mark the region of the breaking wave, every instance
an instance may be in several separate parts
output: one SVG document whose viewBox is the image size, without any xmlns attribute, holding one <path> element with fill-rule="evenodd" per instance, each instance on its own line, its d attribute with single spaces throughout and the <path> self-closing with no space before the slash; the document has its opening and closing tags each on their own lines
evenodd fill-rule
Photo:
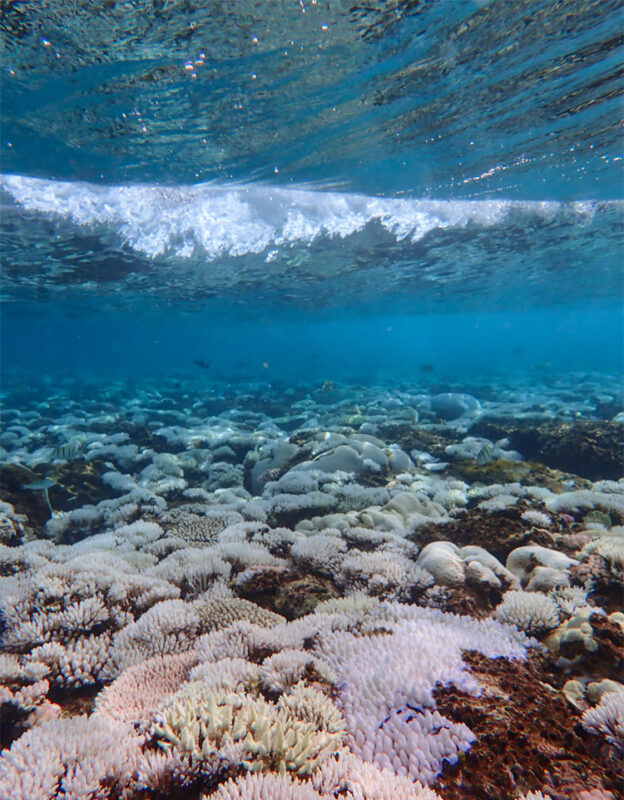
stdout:
<svg viewBox="0 0 624 800">
<path fill-rule="evenodd" d="M 166 255 L 187 258 L 201 256 L 209 261 L 225 256 L 263 254 L 268 262 L 274 257 L 276 248 L 310 244 L 321 237 L 342 239 L 355 235 L 375 222 L 398 242 L 416 243 L 433 231 L 464 228 L 484 229 L 502 226 L 512 220 L 517 223 L 524 218 L 540 223 L 556 220 L 574 224 L 585 224 L 591 221 L 597 209 L 608 206 L 623 206 L 619 201 L 588 201 L 564 203 L 556 201 L 399 199 L 306 188 L 286 188 L 253 184 L 221 185 L 210 183 L 186 186 L 132 185 L 106 186 L 77 182 L 67 182 L 4 174 L 0 180 L 0 186 L 25 210 L 94 231 L 105 229 L 119 237 L 120 243 L 151 259 Z"/>
</svg>

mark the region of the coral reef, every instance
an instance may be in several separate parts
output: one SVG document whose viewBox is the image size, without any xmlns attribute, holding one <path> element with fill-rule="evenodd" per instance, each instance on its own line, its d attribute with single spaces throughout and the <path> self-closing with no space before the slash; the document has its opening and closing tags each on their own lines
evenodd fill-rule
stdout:
<svg viewBox="0 0 624 800">
<path fill-rule="evenodd" d="M 571 423 L 568 386 L 542 387 L 539 401 L 522 391 L 451 386 L 425 392 L 403 387 L 299 387 L 284 400 L 281 387 L 203 387 L 196 393 L 167 383 L 129 398 L 117 387 L 107 389 L 106 402 L 95 396 L 44 401 L 35 393 L 8 408 L 9 429 L 0 437 L 3 476 L 0 512 L 0 797 L 74 800 L 287 798 L 375 800 L 453 800 L 548 797 L 575 800 L 615 797 L 621 777 L 624 628 L 620 605 L 624 573 L 624 481 L 612 472 L 611 429 L 579 394 L 573 408 L 591 418 Z M 568 451 L 585 430 L 591 458 L 580 474 Z M 524 429 L 538 431 L 531 445 Z"/>
</svg>

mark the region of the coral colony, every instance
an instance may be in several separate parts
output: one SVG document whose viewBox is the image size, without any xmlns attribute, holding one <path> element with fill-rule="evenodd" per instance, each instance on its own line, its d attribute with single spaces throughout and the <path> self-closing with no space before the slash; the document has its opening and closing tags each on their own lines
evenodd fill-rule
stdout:
<svg viewBox="0 0 624 800">
<path fill-rule="evenodd" d="M 350 388 L 333 382 L 309 386 L 192 384 L 182 392 L 173 381 L 130 391 L 121 382 L 78 394 L 71 383 L 4 392 L 5 426 L 1 443 L 0 572 L 0 797 L 10 800 L 121 800 L 127 798 L 218 800 L 455 800 L 461 798 L 615 800 L 619 795 L 624 734 L 624 615 L 620 608 L 624 568 L 624 482 L 621 477 L 622 414 L 602 421 L 592 398 L 610 388 L 587 377 L 532 388 L 490 384 L 437 395 L 423 384 Z"/>
</svg>

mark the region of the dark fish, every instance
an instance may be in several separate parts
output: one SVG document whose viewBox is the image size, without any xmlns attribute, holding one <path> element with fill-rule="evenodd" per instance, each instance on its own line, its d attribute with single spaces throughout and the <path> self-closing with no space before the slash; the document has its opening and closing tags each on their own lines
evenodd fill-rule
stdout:
<svg viewBox="0 0 624 800">
<path fill-rule="evenodd" d="M 207 369 L 211 366 L 210 365 L 209 363 L 202 359 L 194 359 L 192 363 L 201 368 L 202 369 Z"/>
<path fill-rule="evenodd" d="M 424 363 L 419 366 L 420 373 L 421 372 L 425 374 L 430 374 L 434 372 L 435 368 L 433 364 L 429 363 Z"/>
</svg>

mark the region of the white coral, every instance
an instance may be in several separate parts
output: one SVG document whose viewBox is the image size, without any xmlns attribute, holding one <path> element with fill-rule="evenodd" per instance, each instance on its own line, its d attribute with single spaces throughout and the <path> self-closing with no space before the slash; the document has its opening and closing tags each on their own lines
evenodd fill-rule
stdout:
<svg viewBox="0 0 624 800">
<path fill-rule="evenodd" d="M 608 692 L 603 695 L 599 705 L 586 711 L 583 715 L 582 723 L 585 729 L 593 733 L 602 734 L 610 744 L 620 752 L 624 751 L 624 689 Z"/>
<path fill-rule="evenodd" d="M 504 594 L 502 601 L 495 611 L 496 618 L 502 622 L 513 625 L 522 630 L 529 633 L 555 628 L 559 623 L 559 616 L 557 604 L 549 597 L 539 592 L 534 592 L 518 590 L 512 590 Z"/>
<path fill-rule="evenodd" d="M 117 780 L 123 781 L 131 769 L 142 741 L 134 732 L 131 726 L 103 717 L 93 716 L 49 720 L 22 735 L 13 745 L 0 756 L 0 783 L 3 797 L 13 800 L 52 800 L 63 796 L 75 800 L 109 800 L 110 786 Z"/>
<path fill-rule="evenodd" d="M 433 782 L 445 759 L 455 764 L 460 753 L 468 749 L 475 737 L 466 725 L 446 719 L 436 709 L 433 693 L 435 686 L 453 684 L 463 691 L 474 693 L 478 692 L 478 683 L 464 668 L 461 655 L 463 649 L 477 650 L 488 656 L 523 657 L 526 645 L 493 620 L 479 621 L 426 609 L 389 604 L 383 608 L 393 633 L 358 638 L 347 632 L 326 632 L 321 634 L 314 649 L 315 654 L 326 661 L 336 673 L 339 681 L 338 702 L 346 718 L 350 749 L 366 761 L 372 761 L 378 766 L 426 783 Z"/>
</svg>

